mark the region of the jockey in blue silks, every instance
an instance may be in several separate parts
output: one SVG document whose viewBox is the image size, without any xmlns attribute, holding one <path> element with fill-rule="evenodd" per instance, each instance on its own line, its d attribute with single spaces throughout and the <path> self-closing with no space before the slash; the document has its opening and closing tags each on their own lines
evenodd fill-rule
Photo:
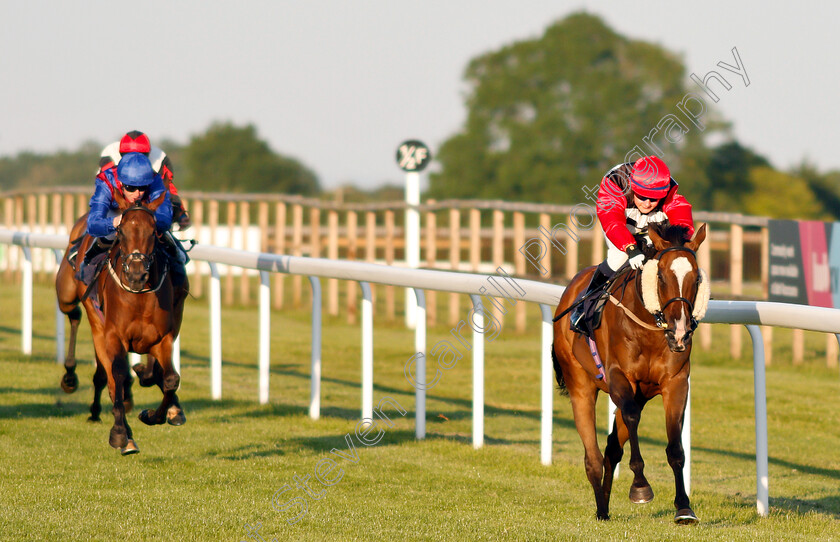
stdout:
<svg viewBox="0 0 840 542">
<path fill-rule="evenodd" d="M 135 204 L 152 201 L 164 193 L 165 199 L 155 212 L 157 230 L 167 242 L 167 250 L 174 263 L 181 263 L 172 267 L 176 279 L 185 276 L 184 264 L 185 260 L 174 245 L 168 232 L 172 224 L 172 208 L 169 194 L 160 175 L 156 174 L 148 157 L 138 151 L 123 155 L 117 167 L 103 170 L 96 176 L 94 193 L 91 198 L 86 233 L 95 238 L 90 245 L 78 270 L 77 278 L 88 284 L 92 278 L 92 273 L 85 273 L 86 268 L 96 256 L 106 253 L 113 244 L 122 215 L 114 196 L 118 190 L 128 203 Z"/>
</svg>

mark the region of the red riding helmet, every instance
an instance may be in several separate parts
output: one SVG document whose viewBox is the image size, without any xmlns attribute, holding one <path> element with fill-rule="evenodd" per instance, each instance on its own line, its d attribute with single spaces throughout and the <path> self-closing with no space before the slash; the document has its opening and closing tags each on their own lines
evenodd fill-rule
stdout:
<svg viewBox="0 0 840 542">
<path fill-rule="evenodd" d="M 126 133 L 120 141 L 119 152 L 121 155 L 133 152 L 148 154 L 151 150 L 150 139 L 143 133 L 137 130 Z"/>
<path fill-rule="evenodd" d="M 630 178 L 632 189 L 634 193 L 647 198 L 651 198 L 660 199 L 665 197 L 669 191 L 671 178 L 669 167 L 657 156 L 648 156 L 642 158 L 635 162 Z"/>
</svg>

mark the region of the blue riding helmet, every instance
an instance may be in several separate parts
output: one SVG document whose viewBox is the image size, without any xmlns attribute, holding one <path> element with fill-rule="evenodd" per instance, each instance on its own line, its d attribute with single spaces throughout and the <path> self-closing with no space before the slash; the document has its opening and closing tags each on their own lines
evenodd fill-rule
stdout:
<svg viewBox="0 0 840 542">
<path fill-rule="evenodd" d="M 150 161 L 148 157 L 141 153 L 137 152 L 123 154 L 117 167 L 117 176 L 120 182 L 125 185 L 139 187 L 145 187 L 150 185 L 154 181 L 155 173 Z"/>
</svg>

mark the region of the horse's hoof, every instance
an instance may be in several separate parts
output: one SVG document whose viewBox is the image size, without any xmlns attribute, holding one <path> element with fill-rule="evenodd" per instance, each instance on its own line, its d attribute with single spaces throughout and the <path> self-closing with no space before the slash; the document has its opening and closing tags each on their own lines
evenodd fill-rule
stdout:
<svg viewBox="0 0 840 542">
<path fill-rule="evenodd" d="M 92 415 L 87 418 L 87 422 L 92 423 L 101 423 L 101 420 L 99 416 L 94 416 Z"/>
<path fill-rule="evenodd" d="M 683 525 L 693 525 L 699 523 L 699 520 L 694 513 L 690 508 L 684 508 L 677 511 L 676 515 L 674 520 L 676 524 Z"/>
<path fill-rule="evenodd" d="M 128 442 L 127 434 L 125 429 L 123 428 L 112 427 L 109 438 L 109 444 L 114 448 L 123 448 L 127 446 Z"/>
<path fill-rule="evenodd" d="M 651 487 L 649 485 L 647 486 L 639 487 L 631 486 L 629 497 L 632 503 L 641 504 L 650 502 L 654 499 L 654 494 Z"/>
<path fill-rule="evenodd" d="M 121 455 L 130 455 L 134 454 L 139 453 L 139 449 L 133 439 L 128 439 L 127 443 L 124 447 L 120 448 Z"/>
<path fill-rule="evenodd" d="M 186 418 L 184 413 L 182 409 L 175 405 L 171 405 L 167 411 L 167 423 L 174 426 L 181 426 L 186 422 Z"/>
<path fill-rule="evenodd" d="M 66 374 L 62 377 L 60 385 L 62 390 L 67 394 L 71 394 L 77 390 L 78 386 L 78 379 L 77 374 L 73 373 L 71 374 Z"/>
<path fill-rule="evenodd" d="M 139 420 L 147 425 L 155 425 L 162 424 L 162 421 L 158 421 L 152 417 L 155 411 L 149 409 L 145 409 L 138 416 Z"/>
</svg>

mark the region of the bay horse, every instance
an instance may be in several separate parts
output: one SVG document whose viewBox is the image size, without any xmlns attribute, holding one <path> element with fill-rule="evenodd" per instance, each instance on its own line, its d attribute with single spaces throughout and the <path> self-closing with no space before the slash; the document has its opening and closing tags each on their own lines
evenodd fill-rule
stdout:
<svg viewBox="0 0 840 542">
<path fill-rule="evenodd" d="M 70 319 L 70 334 L 61 386 L 66 393 L 73 393 L 78 387 L 75 353 L 76 337 L 81 318 L 80 303 L 84 306 L 92 331 L 96 362 L 96 370 L 93 378 L 94 396 L 88 421 L 100 422 L 102 389 L 107 385 L 113 405 L 114 424 L 110 430 L 109 443 L 126 455 L 139 452 L 125 414 L 133 408 L 128 353 L 149 354 L 147 362 L 134 367 L 142 386 L 158 385 L 163 393 L 162 402 L 156 410 L 143 410 L 138 419 L 149 425 L 163 424 L 182 425 L 186 420 L 176 393 L 181 378 L 172 366 L 172 344 L 180 329 L 185 299 L 189 288 L 187 278 L 180 285 L 173 284 L 156 226 L 155 211 L 165 201 L 165 193 L 156 199 L 143 205 L 130 205 L 119 192 L 115 191 L 114 197 L 122 214 L 115 242 L 108 252 L 103 270 L 98 275 L 86 297 L 87 286 L 75 278 L 75 271 L 68 256 L 73 247 L 73 240 L 83 236 L 75 259 L 80 263 L 93 238 L 85 234 L 87 214 L 80 218 L 71 230 L 70 242 L 55 279 L 59 308 Z"/>
<path fill-rule="evenodd" d="M 685 488 L 683 473 L 685 458 L 681 436 L 689 386 L 691 343 L 692 333 L 705 313 L 710 293 L 708 277 L 697 265 L 696 251 L 707 235 L 705 223 L 690 241 L 685 240 L 686 228 L 677 226 L 653 227 L 648 232 L 656 254 L 641 269 L 616 276 L 608 289 L 611 298 L 604 308 L 600 326 L 593 335 L 604 368 L 598 369 L 587 338 L 570 330 L 569 314 L 562 315 L 588 284 L 594 268 L 587 268 L 576 275 L 564 292 L 554 315 L 562 317 L 554 321 L 552 355 L 557 383 L 570 397 L 576 427 L 585 448 L 584 460 L 587 477 L 594 491 L 598 519 L 609 520 L 609 502 L 615 469 L 622 458 L 624 445 L 629 439 L 631 452 L 629 465 L 634 474 L 629 496 L 633 503 L 651 502 L 654 493 L 644 475 L 644 462 L 639 450 L 638 429 L 642 409 L 649 400 L 661 393 L 664 404 L 667 439 L 666 456 L 674 474 L 676 489 L 676 524 L 691 524 L 699 521 L 692 510 Z M 619 410 L 602 456 L 597 443 L 595 406 L 599 391 L 606 392 Z"/>
</svg>

